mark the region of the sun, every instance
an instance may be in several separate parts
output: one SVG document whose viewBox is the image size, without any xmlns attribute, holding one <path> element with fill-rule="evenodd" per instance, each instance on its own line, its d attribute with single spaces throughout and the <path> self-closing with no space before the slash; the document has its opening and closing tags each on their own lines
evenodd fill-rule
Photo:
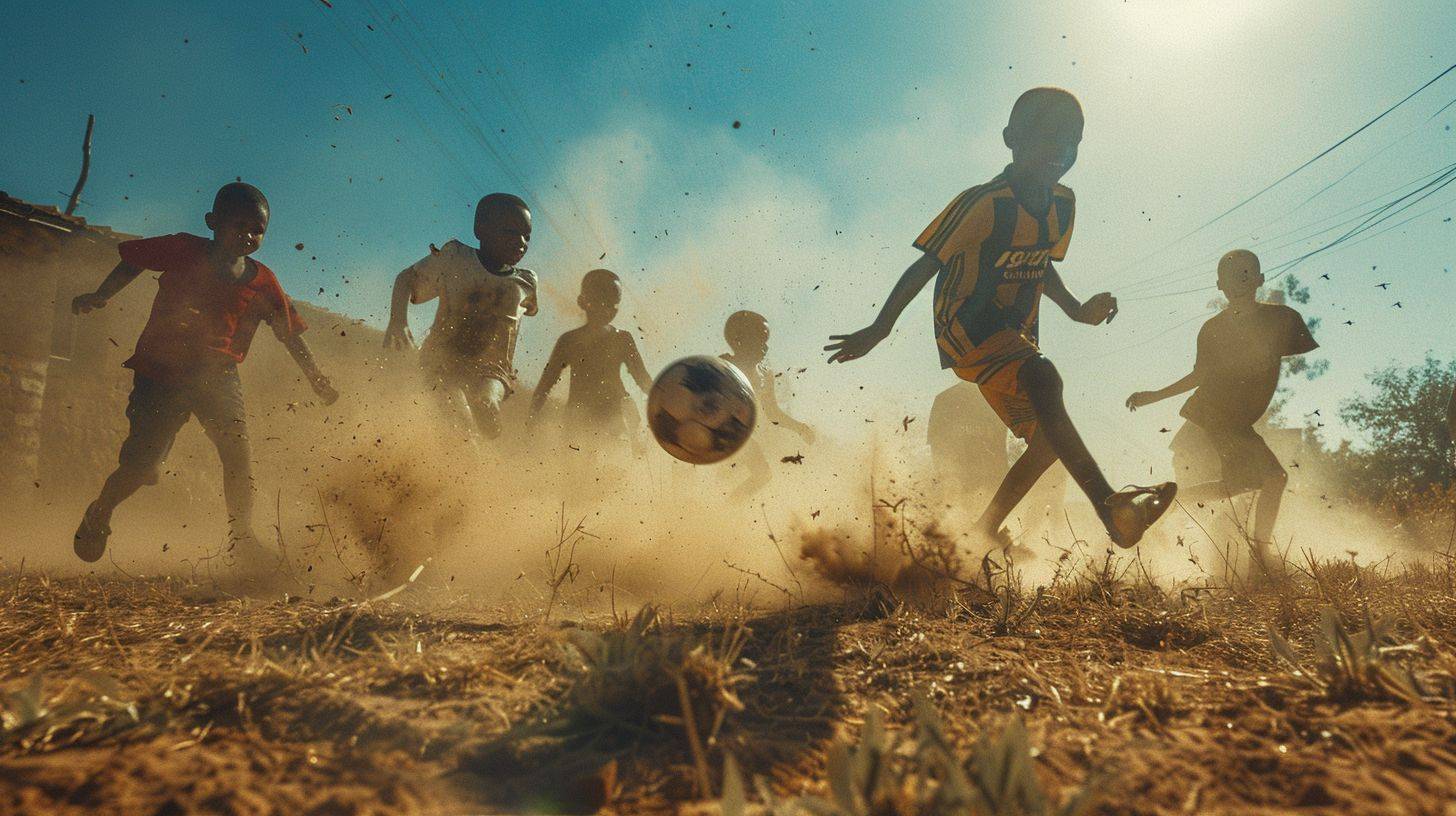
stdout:
<svg viewBox="0 0 1456 816">
<path fill-rule="evenodd" d="M 1275 4 L 1253 0 L 1237 0 L 1221 2 L 1206 0 L 1142 0 L 1124 5 L 1129 33 L 1148 43 L 1185 50 L 1212 48 L 1228 41 L 1229 35 L 1247 27 Z"/>
</svg>

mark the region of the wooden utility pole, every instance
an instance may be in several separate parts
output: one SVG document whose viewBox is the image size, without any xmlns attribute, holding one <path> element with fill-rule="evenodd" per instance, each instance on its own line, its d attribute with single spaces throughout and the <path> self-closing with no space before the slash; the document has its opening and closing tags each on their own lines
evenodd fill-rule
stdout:
<svg viewBox="0 0 1456 816">
<path fill-rule="evenodd" d="M 79 177 L 71 194 L 65 210 L 65 215 L 72 215 L 77 207 L 80 195 L 87 180 L 91 158 L 92 138 L 94 126 L 94 115 L 89 113 L 83 143 L 83 160 Z"/>
</svg>

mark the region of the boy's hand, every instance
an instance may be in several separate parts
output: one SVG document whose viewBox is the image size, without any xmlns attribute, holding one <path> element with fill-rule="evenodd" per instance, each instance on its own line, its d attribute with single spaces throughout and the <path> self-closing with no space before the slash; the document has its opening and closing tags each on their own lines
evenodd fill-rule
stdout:
<svg viewBox="0 0 1456 816">
<path fill-rule="evenodd" d="M 1115 317 L 1118 311 L 1117 299 L 1110 292 L 1104 292 L 1093 296 L 1083 304 L 1081 317 L 1082 321 L 1090 325 L 1099 325 L 1105 322 L 1110 323 Z"/>
<path fill-rule="evenodd" d="M 315 393 L 324 405 L 331 405 L 338 400 L 339 394 L 326 376 L 320 374 L 311 379 L 310 383 Z"/>
<path fill-rule="evenodd" d="M 407 324 L 399 323 L 390 323 L 386 329 L 384 339 L 384 348 L 391 350 L 398 350 L 411 349 L 415 347 L 412 335 Z"/>
<path fill-rule="evenodd" d="M 833 335 L 829 338 L 832 342 L 824 347 L 824 350 L 833 352 L 828 359 L 828 363 L 852 361 L 864 356 L 889 335 L 887 330 L 882 328 L 876 323 L 865 328 L 847 335 Z"/>
<path fill-rule="evenodd" d="M 1156 392 L 1144 391 L 1138 391 L 1129 396 L 1125 403 L 1126 407 L 1131 411 L 1135 411 L 1140 408 L 1159 401 Z"/>
<path fill-rule="evenodd" d="M 74 298 L 71 305 L 72 313 L 78 315 L 88 313 L 94 310 L 100 309 L 106 306 L 108 302 L 108 298 L 95 292 L 80 295 Z"/>
</svg>

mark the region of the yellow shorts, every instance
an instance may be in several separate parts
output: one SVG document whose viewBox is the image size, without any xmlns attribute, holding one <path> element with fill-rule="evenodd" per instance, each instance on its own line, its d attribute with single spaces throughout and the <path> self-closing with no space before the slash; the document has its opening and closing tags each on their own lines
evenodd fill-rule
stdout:
<svg viewBox="0 0 1456 816">
<path fill-rule="evenodd" d="M 1036 417 L 1030 401 L 1020 383 L 1019 372 L 1024 362 L 1040 353 L 1035 343 L 1018 331 L 1007 329 L 994 334 L 965 354 L 956 356 L 952 369 L 961 379 L 978 384 L 984 398 L 1011 432 L 1020 439 L 1029 440 L 1037 428 Z"/>
</svg>

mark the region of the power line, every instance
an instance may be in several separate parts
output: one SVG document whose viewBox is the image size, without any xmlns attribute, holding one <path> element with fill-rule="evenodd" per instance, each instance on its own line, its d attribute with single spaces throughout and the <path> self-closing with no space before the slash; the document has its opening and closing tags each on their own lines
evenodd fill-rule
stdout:
<svg viewBox="0 0 1456 816">
<path fill-rule="evenodd" d="M 1251 249 L 1265 246 L 1272 242 L 1312 228 L 1371 203 L 1384 199 L 1414 185 L 1418 185 L 1456 169 L 1456 161 L 1419 177 L 1316 220 L 1263 239 L 1243 245 Z M 1190 270 L 1201 269 L 1221 257 L 1221 253 L 1208 256 L 1202 260 L 1185 265 L 1118 287 L 1120 294 L 1139 294 L 1186 280 L 1193 276 L 1179 274 Z M 1301 243 L 1382 211 L 1389 204 L 1383 204 L 1293 240 L 1268 248 L 1276 250 Z"/>
<path fill-rule="evenodd" d="M 456 169 L 460 173 L 458 178 L 469 179 L 478 189 L 480 182 L 460 158 L 444 142 L 429 124 L 427 119 L 408 95 L 403 95 L 402 100 L 413 115 L 416 123 L 427 137 Z M 334 16 L 335 12 L 328 8 L 322 8 L 345 42 L 369 69 L 388 93 L 393 91 L 392 85 L 380 67 L 368 56 L 368 52 L 350 33 L 344 23 Z"/>
<path fill-rule="evenodd" d="M 1290 272 L 1310 257 L 1361 243 L 1398 227 L 1456 201 L 1452 199 L 1443 202 L 1385 228 L 1371 232 L 1377 226 L 1397 216 L 1456 181 L 1456 167 L 1441 177 L 1367 214 L 1362 223 L 1327 243 L 1267 269 L 1265 273 L 1274 272 L 1265 282 L 1275 280 Z M 1212 290 L 1215 286 L 1210 285 L 1174 292 L 1161 293 L 1125 299 L 1130 302 L 1153 300 Z M 1397 207 L 1398 203 L 1418 193 L 1422 193 L 1412 200 Z M 1362 236 L 1359 240 L 1351 241 L 1358 236 Z"/>
<path fill-rule="evenodd" d="M 1435 119 L 1442 113 L 1456 103 L 1456 98 L 1445 104 L 1433 114 L 1404 133 L 1357 163 L 1346 172 L 1330 183 L 1304 200 L 1294 208 L 1285 212 L 1285 216 L 1309 203 L 1350 176 L 1370 161 L 1404 140 Z"/>
<path fill-rule="evenodd" d="M 1442 189 L 1456 179 L 1456 171 L 1453 171 L 1432 187 L 1422 195 L 1378 219 L 1364 223 L 1325 245 L 1274 268 L 1281 270 L 1267 280 L 1274 280 L 1290 271 L 1308 258 L 1336 247 L 1353 237 L 1367 231 L 1405 211 Z"/>
<path fill-rule="evenodd" d="M 1316 162 L 1356 136 L 1456 69 L 1456 64 L 1452 64 L 1395 104 L 1285 175 L 1206 222 L 1145 255 L 1121 267 L 1115 274 L 1135 266 L 1161 253 L 1198 233 L 1261 196 Z"/>
<path fill-rule="evenodd" d="M 1370 127 L 1452 71 L 1456 71 L 1456 64 L 1453 64 L 1387 109 L 1315 156 L 1280 178 L 1199 227 L 1194 232 L 1211 225 L 1244 206 L 1316 162 Z"/>
<path fill-rule="evenodd" d="M 456 31 L 467 46 L 469 55 L 473 55 L 479 74 L 485 76 L 495 90 L 497 97 L 519 122 L 536 148 L 539 157 L 544 161 L 549 158 L 549 151 L 531 114 L 529 106 L 525 105 L 516 94 L 512 83 L 508 79 L 504 61 L 492 59 L 487 55 L 491 52 L 482 46 L 470 33 L 461 16 L 454 11 L 451 2 L 443 4 Z M 561 187 L 575 216 L 580 219 L 590 233 L 600 249 L 606 250 L 606 241 L 575 193 L 573 186 L 563 179 Z M 480 35 L 480 39 L 487 39 L 490 27 L 479 17 L 473 15 L 473 22 Z"/>
</svg>

